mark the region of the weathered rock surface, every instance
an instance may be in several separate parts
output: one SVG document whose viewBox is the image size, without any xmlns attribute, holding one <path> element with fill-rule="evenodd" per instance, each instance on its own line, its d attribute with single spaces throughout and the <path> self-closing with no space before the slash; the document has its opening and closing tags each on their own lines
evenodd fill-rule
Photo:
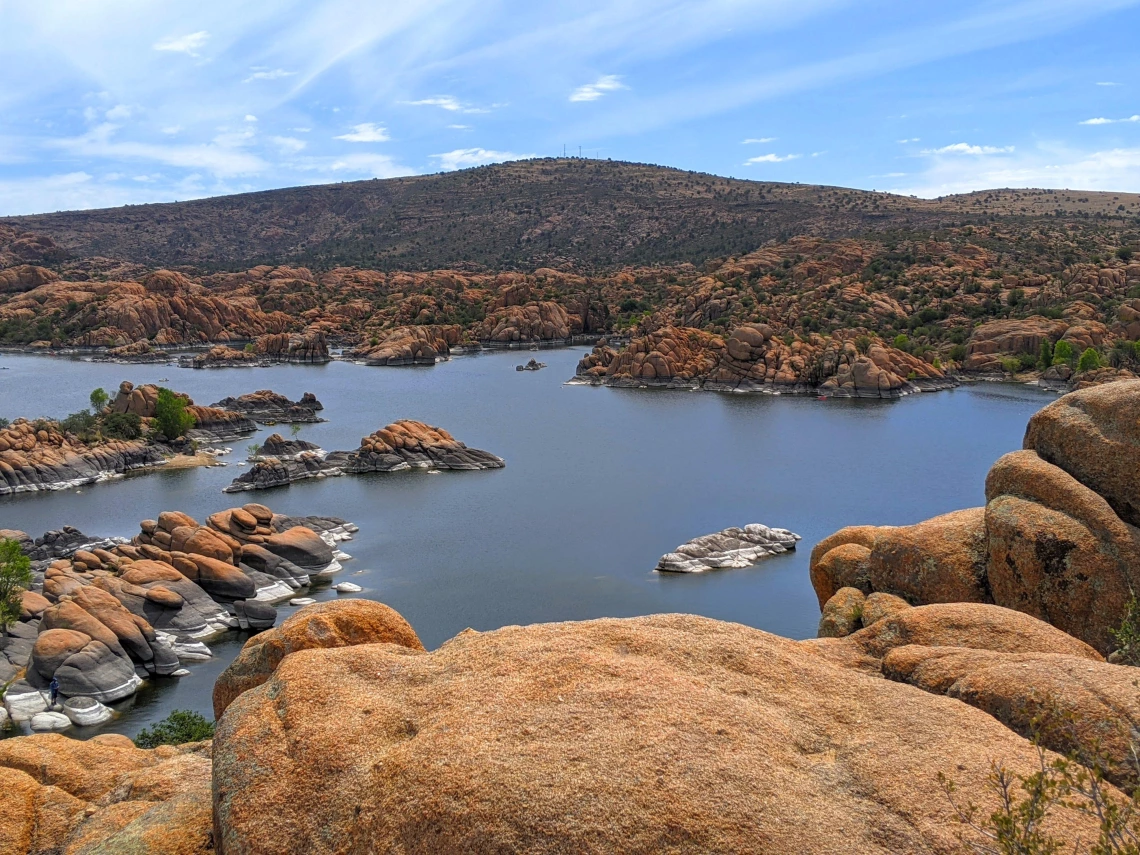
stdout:
<svg viewBox="0 0 1140 855">
<path fill-rule="evenodd" d="M 457 325 L 438 326 L 434 325 L 418 325 L 393 329 L 375 343 L 365 342 L 352 351 L 353 358 L 362 359 L 369 365 L 397 366 L 420 365 L 431 365 L 450 358 L 450 348 L 458 344 L 462 335 L 462 329 Z"/>
<path fill-rule="evenodd" d="M 8 427 L 0 428 L 0 495 L 67 489 L 104 480 L 131 471 L 159 466 L 165 462 L 160 450 L 141 440 L 126 441 L 110 440 L 90 447 L 70 434 L 64 434 L 55 422 L 34 423 L 18 418 Z"/>
<path fill-rule="evenodd" d="M 282 457 L 268 457 L 260 460 L 225 488 L 223 492 L 238 492 L 284 486 L 295 481 L 369 472 L 391 472 L 418 468 L 436 470 L 476 470 L 501 468 L 506 464 L 502 459 L 488 452 L 469 448 L 442 429 L 411 420 L 400 420 L 363 439 L 360 448 L 353 452 L 336 451 L 329 453 L 305 450 Z"/>
<path fill-rule="evenodd" d="M 302 333 L 282 333 L 268 334 L 258 337 L 255 343 L 256 353 L 275 362 L 284 362 L 310 364 L 321 364 L 331 361 L 326 336 L 319 330 Z"/>
<path fill-rule="evenodd" d="M 986 480 L 986 507 L 951 513 L 913 526 L 880 528 L 864 526 L 843 529 L 814 547 L 811 560 L 811 576 L 821 607 L 843 586 L 898 595 L 913 604 L 948 602 L 990 602 L 1042 618 L 1107 654 L 1117 646 L 1112 633 L 1122 621 L 1133 591 L 1140 590 L 1140 530 L 1135 526 L 1140 500 L 1135 474 L 1140 468 L 1140 381 L 1123 381 L 1068 394 L 1032 416 L 1026 433 L 1025 450 L 1007 454 L 994 464 Z"/>
<path fill-rule="evenodd" d="M 267 438 L 257 452 L 257 457 L 270 457 L 285 460 L 295 459 L 304 453 L 313 453 L 323 457 L 323 450 L 315 444 L 304 440 L 291 439 L 287 440 L 282 435 L 275 433 Z"/>
<path fill-rule="evenodd" d="M 661 557 L 655 569 L 659 572 L 693 573 L 713 569 L 748 567 L 771 555 L 781 554 L 794 549 L 800 536 L 784 529 L 772 528 L 759 524 L 750 524 L 742 528 L 732 527 L 720 532 L 697 537 L 680 546 L 674 551 Z"/>
<path fill-rule="evenodd" d="M 917 391 L 950 388 L 958 383 L 927 362 L 903 351 L 876 343 L 861 354 L 853 341 L 813 336 L 787 344 L 767 324 L 746 324 L 735 328 L 727 338 L 693 328 L 667 327 L 632 341 L 626 349 L 617 352 L 603 343 L 577 365 L 577 381 L 610 386 L 658 386 L 726 391 L 808 392 L 831 397 L 894 398 Z"/>
<path fill-rule="evenodd" d="M 411 626 L 395 611 L 380 603 L 367 600 L 338 600 L 310 606 L 296 613 L 275 629 L 255 635 L 247 641 L 240 653 L 215 682 L 213 700 L 215 718 L 220 719 L 228 706 L 242 693 L 266 682 L 286 656 L 301 650 L 341 647 L 364 644 L 394 644 L 422 652 L 423 647 Z"/>
<path fill-rule="evenodd" d="M 256 424 L 244 415 L 235 411 L 195 405 L 192 399 L 185 394 L 177 393 L 186 403 L 187 409 L 194 417 L 195 423 L 189 435 L 216 441 L 232 440 L 256 430 Z M 123 381 L 109 407 L 111 413 L 132 413 L 144 418 L 153 418 L 160 388 L 152 383 L 136 387 L 128 381 Z"/>
<path fill-rule="evenodd" d="M 464 632 L 431 654 L 388 643 L 296 651 L 282 659 L 267 682 L 241 694 L 226 707 L 214 745 L 215 845 L 223 852 L 453 851 L 804 852 L 807 833 L 812 853 L 958 853 L 960 828 L 937 780 L 945 772 L 985 810 L 993 810 L 985 783 L 995 757 L 1022 774 L 1037 768 L 1033 746 L 989 715 L 964 703 L 837 665 L 803 645 L 743 627 L 691 616 L 664 616 L 506 628 L 490 633 Z M 1060 812 L 1051 830 L 1065 840 L 1088 832 L 1090 821 Z"/>
<path fill-rule="evenodd" d="M 150 855 L 206 855 L 215 851 L 211 841 L 210 783 L 211 769 L 209 742 L 143 751 L 135 747 L 127 737 L 102 734 L 84 742 L 53 733 L 0 740 L 0 852 L 24 855 L 101 855 L 105 853 L 146 853 Z"/>
<path fill-rule="evenodd" d="M 305 392 L 299 401 L 293 401 L 271 390 L 262 390 L 236 397 L 228 397 L 212 405 L 213 408 L 240 413 L 255 422 L 264 423 L 311 423 L 325 421 L 316 414 L 324 407 L 312 393 Z"/>
</svg>

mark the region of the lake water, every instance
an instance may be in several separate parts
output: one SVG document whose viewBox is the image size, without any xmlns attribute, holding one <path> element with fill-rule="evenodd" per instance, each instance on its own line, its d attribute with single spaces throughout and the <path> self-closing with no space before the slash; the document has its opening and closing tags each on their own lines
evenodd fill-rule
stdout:
<svg viewBox="0 0 1140 855">
<path fill-rule="evenodd" d="M 0 353 L 0 416 L 59 417 L 81 408 L 97 385 L 113 393 L 121 380 L 164 383 L 203 404 L 267 387 L 295 399 L 310 390 L 323 402 L 328 423 L 304 426 L 300 436 L 327 449 L 355 449 L 363 436 L 396 419 L 413 418 L 446 428 L 462 441 L 506 458 L 506 469 L 482 472 L 372 474 L 305 482 L 274 490 L 225 495 L 220 490 L 245 469 L 235 466 L 144 474 L 64 492 L 0 498 L 0 527 L 26 530 L 34 537 L 68 523 L 89 534 L 134 536 L 139 522 L 164 510 L 182 510 L 201 520 L 214 511 L 255 500 L 281 513 L 340 515 L 361 527 L 345 548 L 354 557 L 339 578 L 363 585 L 364 595 L 392 606 L 412 624 L 429 650 L 467 627 L 483 630 L 514 624 L 668 612 L 693 612 L 797 638 L 814 637 L 819 611 L 808 577 L 808 552 L 817 541 L 849 523 L 908 524 L 951 510 L 983 504 L 984 474 L 999 455 L 1020 447 L 1027 418 L 1054 397 L 1019 385 L 983 384 L 885 402 L 564 386 L 585 348 L 543 351 L 547 370 L 516 373 L 527 352 L 489 352 L 423 368 L 371 368 L 348 363 L 219 370 L 105 364 Z M 677 577 L 652 573 L 659 556 L 695 536 L 755 521 L 802 534 L 799 551 L 748 568 Z M 211 645 L 219 657 L 179 681 L 166 681 L 142 693 L 110 728 L 131 735 L 176 707 L 209 713 L 212 683 L 245 640 L 237 634 Z M 270 427 L 236 445 L 229 462 L 245 459 L 245 446 L 276 430 Z"/>
</svg>

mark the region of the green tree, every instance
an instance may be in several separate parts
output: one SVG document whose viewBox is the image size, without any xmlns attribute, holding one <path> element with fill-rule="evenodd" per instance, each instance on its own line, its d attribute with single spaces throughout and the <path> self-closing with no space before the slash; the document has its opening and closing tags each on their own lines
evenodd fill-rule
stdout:
<svg viewBox="0 0 1140 855">
<path fill-rule="evenodd" d="M 109 397 L 106 391 L 100 387 L 92 391 L 89 397 L 90 405 L 92 410 L 95 414 L 99 414 L 108 403 Z"/>
<path fill-rule="evenodd" d="M 1053 364 L 1053 359 L 1054 351 L 1052 343 L 1047 339 L 1043 339 L 1040 346 L 1038 366 L 1042 371 Z"/>
<path fill-rule="evenodd" d="M 106 437 L 127 440 L 136 439 L 142 434 L 141 421 L 140 417 L 134 413 L 111 413 L 102 417 L 102 432 Z"/>
<path fill-rule="evenodd" d="M 0 636 L 6 635 L 8 626 L 19 619 L 21 612 L 22 593 L 34 582 L 29 558 L 23 554 L 19 541 L 4 538 L 0 543 Z"/>
<path fill-rule="evenodd" d="M 893 342 L 894 347 L 900 350 L 907 350 L 910 342 L 909 337 L 905 334 L 900 333 L 900 334 L 896 336 Z"/>
<path fill-rule="evenodd" d="M 1053 359 L 1052 364 L 1057 365 L 1070 363 L 1073 358 L 1073 350 L 1071 345 L 1066 340 L 1060 340 L 1055 345 L 1053 351 Z"/>
<path fill-rule="evenodd" d="M 159 389 L 155 409 L 155 418 L 159 433 L 167 439 L 172 440 L 181 437 L 194 426 L 196 420 L 193 414 L 187 410 L 187 404 L 186 399 L 163 387 Z"/>
<path fill-rule="evenodd" d="M 1081 355 L 1078 366 L 1078 370 L 1082 372 L 1094 370 L 1101 368 L 1101 362 L 1099 354 L 1093 347 L 1088 347 Z"/>
<path fill-rule="evenodd" d="M 294 438 L 298 437 L 302 429 L 302 425 L 298 423 L 293 423 L 290 427 L 290 432 L 292 437 Z"/>
<path fill-rule="evenodd" d="M 178 745 L 191 742 L 196 742 L 213 738 L 215 731 L 215 723 L 196 712 L 184 710 L 174 710 L 166 718 L 139 732 L 134 741 L 139 748 L 150 749 L 163 745 Z"/>
<path fill-rule="evenodd" d="M 855 345 L 858 353 L 865 356 L 869 351 L 872 341 L 869 335 L 858 335 L 855 340 Z"/>
</svg>

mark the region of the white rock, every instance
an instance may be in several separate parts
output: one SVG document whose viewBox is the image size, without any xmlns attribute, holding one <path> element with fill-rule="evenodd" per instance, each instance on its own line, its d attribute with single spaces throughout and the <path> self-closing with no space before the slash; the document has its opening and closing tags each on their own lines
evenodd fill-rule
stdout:
<svg viewBox="0 0 1140 855">
<path fill-rule="evenodd" d="M 179 668 L 172 672 L 169 676 L 174 677 L 180 677 L 178 678 L 189 676 L 191 672 L 187 669 L 183 668 Z"/>
<path fill-rule="evenodd" d="M 794 550 L 800 536 L 784 529 L 771 528 L 758 524 L 751 524 L 742 528 L 729 528 L 717 533 L 701 536 L 681 545 L 675 551 L 662 556 L 655 569 L 659 572 L 676 572 L 683 573 L 702 572 L 707 569 L 740 568 L 753 565 L 765 557 Z"/>
<path fill-rule="evenodd" d="M 74 697 L 68 699 L 63 706 L 63 712 L 72 723 L 78 726 L 93 726 L 109 720 L 114 716 L 111 709 L 93 698 L 87 697 Z"/>
<path fill-rule="evenodd" d="M 8 726 L 9 720 L 9 715 L 6 708 L 0 706 L 0 730 L 4 729 Z"/>
<path fill-rule="evenodd" d="M 40 712 L 32 716 L 30 722 L 32 730 L 39 732 L 52 731 L 59 731 L 71 727 L 72 723 L 68 716 L 61 713 L 53 712 Z"/>
<path fill-rule="evenodd" d="M 214 657 L 208 646 L 200 642 L 180 642 L 176 641 L 170 645 L 178 657 L 182 661 L 205 661 Z"/>
<path fill-rule="evenodd" d="M 316 599 L 305 597 L 298 597 L 300 598 L 295 598 L 289 601 L 289 605 L 294 606 L 306 606 L 316 604 Z"/>
<path fill-rule="evenodd" d="M 284 582 L 280 580 L 276 580 L 273 585 L 257 589 L 255 599 L 262 602 L 275 603 L 280 602 L 292 598 L 294 594 L 294 589 Z"/>
<path fill-rule="evenodd" d="M 342 582 L 334 586 L 334 589 L 339 593 L 360 593 L 363 589 L 361 586 L 350 582 Z"/>
<path fill-rule="evenodd" d="M 8 714 L 13 722 L 21 722 L 29 720 L 33 715 L 46 711 L 48 707 L 47 699 L 44 693 L 35 690 L 19 692 L 9 689 L 4 696 L 4 705 Z"/>
</svg>

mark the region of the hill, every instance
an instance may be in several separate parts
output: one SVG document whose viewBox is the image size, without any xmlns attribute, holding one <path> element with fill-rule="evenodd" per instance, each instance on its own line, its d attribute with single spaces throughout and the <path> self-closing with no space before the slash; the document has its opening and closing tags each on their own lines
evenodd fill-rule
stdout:
<svg viewBox="0 0 1140 855">
<path fill-rule="evenodd" d="M 843 188 L 738 180 L 650 165 L 582 159 L 537 159 L 433 175 L 292 188 L 190 201 L 0 219 L 6 225 L 48 236 L 74 258 L 106 257 L 151 267 L 190 266 L 205 271 L 244 269 L 259 264 L 300 264 L 319 271 L 347 265 L 384 270 L 425 270 L 460 267 L 489 270 L 515 270 L 568 266 L 583 271 L 619 268 L 624 265 L 691 262 L 746 253 L 769 241 L 805 235 L 834 239 L 890 229 L 928 229 L 1003 216 L 1045 216 L 1131 218 L 1140 215 L 1140 195 L 1057 191 L 989 191 L 933 201 Z"/>
</svg>

